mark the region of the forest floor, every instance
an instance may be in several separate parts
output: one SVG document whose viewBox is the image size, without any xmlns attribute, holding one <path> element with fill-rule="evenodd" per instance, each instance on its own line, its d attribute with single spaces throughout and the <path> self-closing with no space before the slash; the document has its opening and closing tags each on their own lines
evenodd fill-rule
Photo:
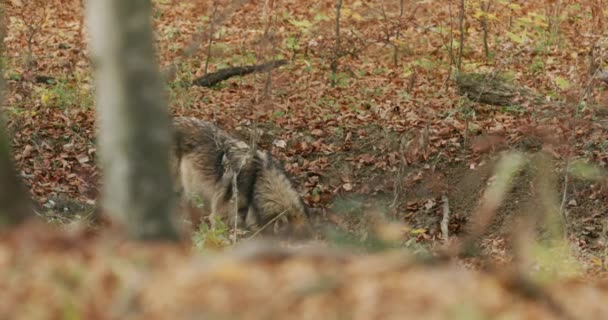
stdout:
<svg viewBox="0 0 608 320">
<path fill-rule="evenodd" d="M 31 224 L 2 237 L 0 244 L 0 271 L 11 276 L 0 280 L 0 313 L 23 319 L 60 317 L 79 318 L 185 318 L 202 314 L 212 318 L 258 319 L 307 318 L 381 319 L 417 317 L 426 319 L 545 318 L 601 319 L 607 313 L 608 283 L 604 280 L 608 266 L 608 201 L 606 191 L 607 87 L 592 74 L 606 63 L 607 23 L 601 1 L 496 1 L 485 13 L 482 1 L 467 1 L 462 72 L 500 73 L 512 82 L 528 88 L 543 99 L 524 99 L 510 106 L 483 105 L 459 96 L 452 79 L 457 62 L 460 37 L 458 3 L 443 1 L 401 1 L 344 1 L 340 17 L 341 39 L 336 46 L 334 2 L 324 1 L 218 1 L 213 39 L 209 47 L 209 29 L 214 1 L 153 1 L 159 63 L 167 82 L 167 97 L 172 113 L 206 119 L 247 140 L 255 136 L 258 144 L 280 159 L 323 225 L 315 242 L 281 248 L 245 242 L 232 249 L 223 235 L 194 235 L 192 244 L 178 247 L 129 243 L 117 237 L 72 226 L 94 214 L 99 195 L 93 79 L 88 53 L 81 0 L 11 0 L 7 5 L 6 69 L 7 89 L 4 110 L 13 138 L 15 162 L 43 216 L 59 225 L 61 233 Z M 515 173 L 481 240 L 482 256 L 428 264 L 424 258 L 443 248 L 442 218 L 449 207 L 448 235 L 452 238 L 466 235 L 466 227 L 476 219 L 489 188 L 520 155 L 524 164 Z M 277 58 L 288 59 L 290 63 L 271 72 L 233 78 L 211 88 L 190 85 L 199 76 L 225 67 L 255 64 Z M 529 293 L 511 270 L 519 263 L 517 245 L 525 219 L 539 222 L 539 242 L 529 242 L 525 271 L 542 289 L 541 294 Z M 219 253 L 206 245 L 217 244 L 227 247 Z M 484 49 L 484 24 L 487 30 L 488 56 Z M 553 220 L 559 220 L 558 232 L 550 228 Z M 331 71 L 332 61 L 337 59 L 337 73 Z"/>
</svg>

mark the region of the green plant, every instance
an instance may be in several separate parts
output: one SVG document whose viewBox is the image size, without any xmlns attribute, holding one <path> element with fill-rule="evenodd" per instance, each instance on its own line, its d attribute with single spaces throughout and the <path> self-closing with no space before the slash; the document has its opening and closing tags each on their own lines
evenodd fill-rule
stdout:
<svg viewBox="0 0 608 320">
<path fill-rule="evenodd" d="M 337 102 L 335 99 L 328 97 L 320 97 L 317 103 L 318 106 L 333 108 L 337 108 L 338 106 Z"/>
<path fill-rule="evenodd" d="M 388 73 L 388 69 L 384 67 L 378 67 L 380 68 L 375 68 L 372 72 L 372 74 L 377 75 L 382 75 Z"/>
<path fill-rule="evenodd" d="M 284 41 L 284 46 L 291 51 L 296 52 L 301 49 L 300 48 L 299 41 L 297 37 L 293 37 L 293 36 L 286 38 Z"/>
<path fill-rule="evenodd" d="M 534 74 L 541 73 L 545 68 L 544 60 L 542 57 L 538 56 L 537 56 L 533 59 L 532 63 L 529 68 L 530 72 Z"/>
<path fill-rule="evenodd" d="M 193 244 L 195 248 L 199 250 L 212 249 L 222 248 L 231 244 L 230 239 L 229 228 L 217 217 L 215 224 L 215 228 L 211 228 L 208 224 L 203 221 L 199 224 L 198 229 L 193 233 L 192 238 Z"/>
<path fill-rule="evenodd" d="M 181 35 L 181 31 L 179 28 L 171 26 L 171 27 L 166 28 L 164 32 L 165 36 L 169 39 L 173 39 L 178 37 Z"/>
<path fill-rule="evenodd" d="M 501 111 L 505 113 L 511 113 L 520 115 L 524 115 L 526 113 L 526 109 L 524 106 L 520 105 L 512 105 L 508 106 L 505 106 L 501 107 Z"/>
<path fill-rule="evenodd" d="M 272 113 L 271 117 L 273 120 L 279 118 L 285 117 L 286 113 L 284 111 L 280 110 L 278 111 L 276 111 Z"/>
<path fill-rule="evenodd" d="M 232 65 L 252 65 L 258 63 L 258 57 L 256 56 L 255 52 L 250 51 L 246 51 L 246 52 L 242 54 L 238 54 L 231 56 L 230 60 Z"/>
<path fill-rule="evenodd" d="M 413 67 L 420 67 L 423 69 L 428 71 L 436 69 L 438 65 L 436 61 L 423 57 L 414 61 L 408 65 L 404 66 L 405 70 L 412 70 L 416 69 Z"/>
<path fill-rule="evenodd" d="M 331 83 L 335 83 L 336 86 L 341 88 L 345 88 L 348 86 L 349 82 L 349 75 L 343 72 L 332 73 L 334 72 L 330 73 L 328 77 Z"/>
<path fill-rule="evenodd" d="M 230 245 L 230 235 L 228 226 L 222 221 L 220 217 L 216 217 L 214 222 L 215 228 L 213 228 L 202 220 L 200 223 L 197 230 L 193 233 L 192 238 L 193 244 L 196 249 L 201 250 L 218 248 L 222 248 Z M 202 199 L 196 195 L 192 195 L 189 197 L 196 208 L 200 209 L 204 208 L 205 205 Z"/>
<path fill-rule="evenodd" d="M 63 109 L 76 106 L 84 108 L 90 108 L 93 104 L 93 97 L 89 86 L 76 81 L 76 84 L 65 79 L 61 79 L 52 84 L 50 88 L 37 88 L 36 92 L 39 96 L 40 100 L 44 106 L 52 107 L 56 107 Z"/>
</svg>

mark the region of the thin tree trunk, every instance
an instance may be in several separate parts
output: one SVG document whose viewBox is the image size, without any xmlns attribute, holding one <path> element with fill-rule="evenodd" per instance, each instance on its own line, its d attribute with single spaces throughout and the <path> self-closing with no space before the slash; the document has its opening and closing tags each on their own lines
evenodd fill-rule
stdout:
<svg viewBox="0 0 608 320">
<path fill-rule="evenodd" d="M 396 68 L 398 66 L 399 50 L 400 49 L 398 44 L 400 39 L 400 30 L 402 26 L 404 11 L 404 0 L 400 0 L 399 18 L 399 24 L 398 24 L 395 36 L 396 42 L 394 45 L 393 59 L 393 63 Z"/>
<path fill-rule="evenodd" d="M 91 37 L 91 48 L 97 84 L 97 110 L 100 123 L 100 158 L 103 168 L 104 197 L 103 202 L 106 211 L 125 223 L 131 236 L 137 239 L 177 239 L 177 234 L 169 216 L 175 206 L 169 167 L 170 123 L 163 93 L 163 85 L 156 64 L 151 19 L 151 5 L 149 0 L 89 0 L 87 8 L 88 20 Z"/>
<path fill-rule="evenodd" d="M 484 13 L 481 20 L 483 33 L 483 38 L 484 50 L 486 59 L 490 59 L 490 54 L 488 40 L 488 20 L 487 16 L 490 10 L 491 4 L 491 0 L 487 0 L 481 4 L 481 8 Z"/>
<path fill-rule="evenodd" d="M 204 76 L 208 76 L 208 68 L 211 57 L 211 52 L 213 41 L 213 37 L 215 30 L 215 23 L 217 11 L 219 3 L 219 1 L 215 0 L 213 9 L 212 14 L 210 20 L 209 30 L 208 41 L 207 54 L 205 62 L 204 72 Z"/>
<path fill-rule="evenodd" d="M 333 55 L 330 67 L 332 71 L 331 87 L 333 87 L 337 84 L 337 79 L 338 61 L 341 55 L 340 22 L 340 16 L 342 4 L 342 0 L 336 0 L 335 9 L 336 9 L 335 26 L 336 41 Z"/>
<path fill-rule="evenodd" d="M 457 61 L 457 69 L 459 73 L 461 71 L 463 54 L 465 37 L 465 0 L 461 0 L 460 3 L 459 29 L 460 31 L 459 47 Z"/>
</svg>

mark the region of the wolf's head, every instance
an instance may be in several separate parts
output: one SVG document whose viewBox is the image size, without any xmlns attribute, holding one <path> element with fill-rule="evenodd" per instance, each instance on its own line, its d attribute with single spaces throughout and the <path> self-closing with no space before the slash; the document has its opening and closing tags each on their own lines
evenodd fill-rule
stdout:
<svg viewBox="0 0 608 320">
<path fill-rule="evenodd" d="M 258 226 L 266 228 L 272 227 L 275 235 L 287 235 L 304 237 L 312 234 L 312 228 L 310 222 L 309 211 L 298 192 L 293 186 L 291 181 L 279 163 L 272 158 L 268 152 L 258 151 L 258 156 L 262 164 L 258 173 L 257 180 L 254 187 L 254 205 L 257 212 Z"/>
<path fill-rule="evenodd" d="M 282 237 L 307 238 L 313 236 L 313 230 L 310 222 L 309 211 L 305 204 L 303 208 L 291 208 L 286 211 L 284 215 L 277 217 L 276 221 L 272 223 L 273 234 Z"/>
</svg>

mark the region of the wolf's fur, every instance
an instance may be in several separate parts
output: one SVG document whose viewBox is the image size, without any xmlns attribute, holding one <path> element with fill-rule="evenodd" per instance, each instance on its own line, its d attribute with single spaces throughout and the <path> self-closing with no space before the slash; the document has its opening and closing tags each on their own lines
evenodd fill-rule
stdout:
<svg viewBox="0 0 608 320">
<path fill-rule="evenodd" d="M 194 118 L 178 117 L 173 120 L 175 136 L 172 157 L 172 167 L 176 183 L 188 200 L 202 200 L 210 212 L 212 224 L 217 216 L 227 218 L 232 226 L 238 208 L 237 223 L 254 230 L 265 227 L 269 224 L 273 225 L 275 231 L 301 233 L 309 230 L 308 211 L 300 196 L 278 162 L 267 152 L 257 150 L 240 140 L 236 139 L 212 124 Z M 235 204 L 234 198 L 235 190 L 238 198 Z M 234 188 L 236 178 L 236 191 Z"/>
</svg>

